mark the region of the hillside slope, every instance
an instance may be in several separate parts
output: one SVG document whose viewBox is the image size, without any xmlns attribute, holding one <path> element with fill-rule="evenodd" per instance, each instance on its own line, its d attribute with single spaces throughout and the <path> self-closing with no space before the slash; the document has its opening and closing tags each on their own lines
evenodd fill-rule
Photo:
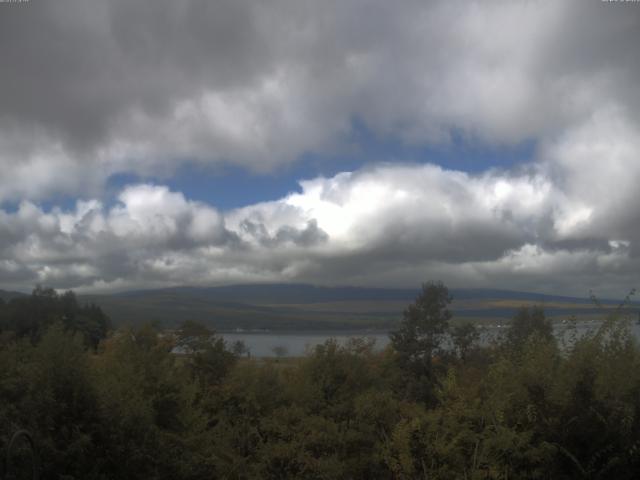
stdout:
<svg viewBox="0 0 640 480">
<path fill-rule="evenodd" d="M 167 327 L 172 327 L 187 319 L 203 322 L 219 330 L 252 329 L 285 330 L 382 329 L 393 328 L 401 318 L 403 309 L 418 295 L 418 289 L 365 288 L 355 287 L 322 287 L 299 284 L 273 284 L 269 285 L 241 285 L 218 287 L 179 287 L 166 289 L 129 291 L 110 295 L 83 295 L 81 300 L 94 302 L 101 306 L 117 325 L 155 322 Z M 511 317 L 521 305 L 541 305 L 551 317 L 565 318 L 574 315 L 584 318 L 604 313 L 588 299 L 491 289 L 452 289 L 454 318 L 472 320 L 482 323 L 502 322 Z M 617 306 L 619 302 L 603 299 L 602 304 L 607 311 Z M 633 309 L 640 309 L 640 303 L 633 303 Z"/>
<path fill-rule="evenodd" d="M 17 298 L 27 296 L 27 294 L 20 292 L 14 291 L 0 290 L 0 299 L 5 300 L 3 301 L 8 301 L 14 298 Z"/>
</svg>

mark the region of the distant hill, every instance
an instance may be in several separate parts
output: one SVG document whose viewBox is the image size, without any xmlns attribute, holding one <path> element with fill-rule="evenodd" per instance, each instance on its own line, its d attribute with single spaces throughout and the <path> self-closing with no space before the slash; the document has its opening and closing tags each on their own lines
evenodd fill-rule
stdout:
<svg viewBox="0 0 640 480">
<path fill-rule="evenodd" d="M 418 293 L 417 289 L 368 288 L 364 287 L 326 287 L 301 284 L 254 284 L 252 285 L 236 285 L 216 287 L 179 287 L 163 289 L 122 292 L 115 295 L 122 297 L 145 297 L 151 295 L 177 295 L 193 298 L 203 298 L 216 301 L 225 301 L 260 304 L 291 304 L 354 300 L 413 300 Z"/>
<path fill-rule="evenodd" d="M 371 288 L 355 287 L 323 287 L 301 284 L 269 284 L 265 285 L 237 285 L 217 287 L 178 287 L 165 289 L 128 291 L 110 295 L 82 295 L 79 300 L 94 302 L 101 306 L 117 325 L 156 322 L 166 327 L 172 327 L 187 319 L 200 321 L 220 330 L 249 329 L 294 330 L 381 329 L 394 328 L 402 316 L 402 311 L 419 293 L 418 289 Z M 472 320 L 483 323 L 500 322 L 512 317 L 516 310 L 522 305 L 542 305 L 549 316 L 565 318 L 575 314 L 579 318 L 603 314 L 602 310 L 593 305 L 590 299 L 493 289 L 452 289 L 454 318 Z M 605 310 L 613 308 L 620 302 L 611 300 L 600 300 Z M 635 302 L 631 307 L 640 310 L 640 303 Z"/>
<path fill-rule="evenodd" d="M 5 300 L 3 301 L 8 301 L 14 298 L 24 297 L 28 295 L 26 294 L 21 292 L 13 291 L 0 290 L 0 299 Z"/>
<path fill-rule="evenodd" d="M 293 304 L 327 302 L 335 301 L 394 300 L 413 301 L 420 291 L 418 288 L 407 289 L 363 287 L 327 287 L 304 284 L 250 284 L 213 287 L 178 287 L 150 290 L 136 290 L 117 293 L 113 296 L 135 298 L 144 298 L 150 296 L 178 295 L 184 297 L 205 299 L 212 301 L 219 301 L 261 304 Z M 507 290 L 479 288 L 475 289 L 451 289 L 450 291 L 455 300 L 485 300 L 490 299 L 535 301 L 540 302 L 565 302 L 590 304 L 591 300 L 587 297 L 583 298 Z M 618 304 L 616 300 L 600 300 L 606 304 Z"/>
</svg>

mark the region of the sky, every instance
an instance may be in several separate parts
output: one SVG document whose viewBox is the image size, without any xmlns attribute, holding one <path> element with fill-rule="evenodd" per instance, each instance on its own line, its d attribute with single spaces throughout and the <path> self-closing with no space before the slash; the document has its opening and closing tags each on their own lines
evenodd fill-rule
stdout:
<svg viewBox="0 0 640 480">
<path fill-rule="evenodd" d="M 640 2 L 579 0 L 412 1 L 200 0 L 31 0 L 18 3 L 0 2 L 0 289 L 29 290 L 38 284 L 90 293 L 173 286 L 284 282 L 412 288 L 427 280 L 441 280 L 451 287 L 496 288 L 584 296 L 594 293 L 621 298 L 640 283 Z"/>
</svg>

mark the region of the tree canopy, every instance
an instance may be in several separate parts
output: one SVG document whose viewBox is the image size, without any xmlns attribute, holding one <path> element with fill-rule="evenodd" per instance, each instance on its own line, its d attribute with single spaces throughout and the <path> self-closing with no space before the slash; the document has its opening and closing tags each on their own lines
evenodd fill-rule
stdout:
<svg viewBox="0 0 640 480">
<path fill-rule="evenodd" d="M 367 339 L 353 339 L 344 343 L 332 339 L 313 348 L 303 358 L 271 359 L 239 358 L 240 350 L 227 345 L 223 338 L 200 324 L 185 322 L 177 332 L 162 332 L 152 325 L 109 331 L 95 347 L 77 321 L 79 308 L 71 296 L 42 289 L 24 303 L 9 302 L 2 307 L 5 322 L 7 310 L 38 312 L 23 331 L 11 322 L 4 323 L 0 354 L 0 452 L 16 430 L 27 429 L 33 436 L 39 453 L 42 478 L 97 480 L 112 479 L 392 479 L 432 478 L 436 479 L 593 478 L 635 479 L 640 468 L 640 348 L 625 318 L 608 318 L 596 330 L 560 347 L 541 310 L 519 310 L 506 337 L 482 346 L 472 328 L 460 324 L 450 329 L 457 354 L 453 355 L 447 336 L 450 298 L 443 284 L 425 284 L 415 303 L 408 307 L 390 346 L 381 352 Z"/>
<path fill-rule="evenodd" d="M 421 291 L 414 302 L 407 307 L 403 314 L 403 319 L 398 330 L 389 334 L 401 371 L 405 372 L 406 377 L 403 381 L 407 388 L 408 395 L 412 398 L 432 402 L 434 398 L 434 388 L 437 382 L 436 367 L 434 356 L 440 354 L 444 335 L 449 330 L 449 321 L 452 315 L 448 307 L 452 300 L 447 287 L 440 282 L 436 283 L 423 283 Z"/>
<path fill-rule="evenodd" d="M 105 338 L 111 327 L 110 321 L 106 314 L 95 304 L 80 305 L 74 292 L 68 291 L 60 294 L 53 289 L 37 286 L 30 296 L 12 298 L 7 302 L 0 303 L 0 333 L 3 338 L 28 338 L 33 342 L 37 342 L 49 327 L 57 323 L 62 324 L 67 331 L 80 334 L 86 344 L 94 348 Z"/>
</svg>

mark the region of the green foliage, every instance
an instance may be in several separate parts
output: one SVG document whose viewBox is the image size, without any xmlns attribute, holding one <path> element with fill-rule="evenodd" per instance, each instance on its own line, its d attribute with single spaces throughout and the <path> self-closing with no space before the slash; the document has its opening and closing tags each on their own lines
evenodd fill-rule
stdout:
<svg viewBox="0 0 640 480">
<path fill-rule="evenodd" d="M 428 404 L 433 404 L 435 397 L 435 389 L 437 385 L 438 363 L 434 361 L 434 356 L 442 352 L 441 347 L 445 333 L 447 333 L 452 315 L 448 308 L 452 299 L 446 286 L 440 283 L 426 283 L 422 285 L 422 291 L 413 304 L 409 305 L 403 314 L 403 319 L 399 329 L 390 335 L 392 345 L 396 355 L 397 362 L 404 377 L 401 382 L 408 398 L 418 399 L 424 401 Z"/>
<path fill-rule="evenodd" d="M 3 444 L 11 432 L 23 427 L 33 432 L 42 460 L 50 469 L 73 477 L 93 469 L 86 461 L 86 456 L 92 456 L 99 447 L 91 441 L 91 434 L 98 420 L 97 411 L 97 396 L 89 377 L 89 360 L 80 337 L 65 333 L 63 324 L 53 324 L 43 335 L 40 342 L 34 347 L 25 339 L 1 350 L 0 356 L 2 368 L 0 379 L 0 390 L 3 401 L 0 405 L 0 419 L 3 426 Z"/>
<path fill-rule="evenodd" d="M 110 328 L 110 320 L 99 307 L 93 304 L 83 305 L 79 304 L 75 295 L 71 290 L 59 295 L 55 290 L 38 286 L 33 291 L 31 296 L 14 298 L 7 303 L 0 303 L 0 330 L 3 339 L 20 338 L 28 338 L 34 343 L 38 341 L 49 327 L 56 323 L 62 324 L 65 330 L 81 335 L 86 345 L 96 348 L 100 341 L 105 338 Z"/>
<path fill-rule="evenodd" d="M 167 478 L 175 475 L 178 479 L 191 469 L 186 460 L 191 454 L 182 435 L 198 424 L 198 415 L 190 409 L 195 397 L 195 390 L 185 377 L 183 368 L 177 365 L 176 359 L 170 352 L 171 343 L 160 337 L 150 326 L 136 330 L 126 330 L 119 332 L 106 342 L 100 355 L 94 359 L 94 378 L 100 403 L 100 410 L 106 422 L 101 426 L 99 443 L 108 449 L 102 470 L 110 473 L 108 478 L 125 478 L 133 472 L 141 478 Z"/>
<path fill-rule="evenodd" d="M 512 320 L 509 329 L 507 333 L 506 342 L 510 349 L 517 350 L 523 347 L 523 346 L 531 336 L 536 336 L 546 341 L 553 341 L 553 329 L 551 321 L 546 318 L 544 311 L 541 307 L 521 307 Z"/>
<path fill-rule="evenodd" d="M 439 351 L 443 334 L 447 332 L 452 315 L 447 306 L 453 301 L 448 290 L 442 283 L 425 283 L 422 287 L 422 291 L 413 304 L 409 305 L 403 314 L 403 320 L 399 330 L 393 333 L 391 337 L 395 350 L 405 355 L 409 361 L 420 361 Z"/>
<path fill-rule="evenodd" d="M 231 350 L 237 357 L 245 356 L 250 357 L 250 350 L 247 346 L 244 341 L 240 340 L 238 340 L 233 343 Z"/>
<path fill-rule="evenodd" d="M 520 311 L 502 345 L 481 348 L 474 344 L 478 333 L 469 327 L 454 328 L 451 334 L 458 356 L 446 354 L 442 337 L 447 330 L 449 295 L 441 284 L 427 284 L 417 302 L 406 310 L 405 324 L 395 343 L 381 353 L 374 350 L 372 343 L 358 338 L 342 344 L 332 339 L 310 350 L 304 358 L 275 361 L 239 358 L 227 349 L 221 338 L 198 323 L 187 322 L 174 335 L 149 326 L 117 330 L 94 347 L 83 330 L 59 316 L 64 304 L 73 313 L 74 297 L 41 291 L 27 308 L 39 313 L 40 322 L 6 336 L 0 348 L 0 448 L 5 446 L 12 432 L 24 427 L 35 435 L 44 478 L 89 479 L 411 479 L 548 479 L 599 478 L 634 479 L 640 469 L 640 348 L 622 317 L 607 318 L 598 330 L 559 348 L 541 311 Z M 401 385 L 427 383 L 430 398 L 408 395 Z"/>
<path fill-rule="evenodd" d="M 210 329 L 202 324 L 192 321 L 184 321 L 177 333 L 176 345 L 186 356 L 186 365 L 190 370 L 193 377 L 203 385 L 217 385 L 229 371 L 237 360 L 237 355 L 233 352 L 228 350 L 223 339 Z"/>
<path fill-rule="evenodd" d="M 480 338 L 480 332 L 474 324 L 470 323 L 466 323 L 455 327 L 451 330 L 451 339 L 455 350 L 461 360 L 465 361 L 470 351 Z"/>
</svg>

